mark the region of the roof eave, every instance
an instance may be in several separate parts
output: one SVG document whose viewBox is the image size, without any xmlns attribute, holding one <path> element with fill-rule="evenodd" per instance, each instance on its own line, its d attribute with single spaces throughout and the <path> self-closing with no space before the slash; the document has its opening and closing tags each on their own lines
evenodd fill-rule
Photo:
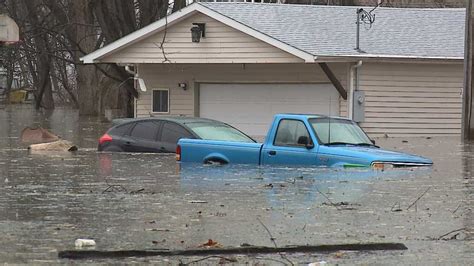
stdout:
<svg viewBox="0 0 474 266">
<path fill-rule="evenodd" d="M 88 64 L 97 63 L 99 59 L 104 57 L 125 47 L 130 44 L 135 43 L 146 38 L 155 33 L 192 15 L 197 12 L 196 9 L 197 3 L 188 6 L 170 15 L 165 19 L 161 19 L 144 27 L 125 36 L 95 51 L 80 58 L 83 63 Z"/>
<path fill-rule="evenodd" d="M 111 54 L 129 45 L 144 39 L 158 32 L 167 27 L 192 15 L 197 12 L 200 12 L 208 16 L 217 20 L 226 25 L 250 35 L 264 42 L 276 47 L 297 57 L 302 59 L 307 63 L 315 62 L 315 57 L 311 54 L 287 44 L 238 22 L 215 11 L 205 6 L 198 3 L 194 3 L 170 15 L 165 19 L 161 19 L 143 28 L 129 34 L 95 51 L 80 58 L 81 61 L 86 64 L 99 63 L 99 59 Z"/>
<path fill-rule="evenodd" d="M 249 27 L 218 12 L 214 10 L 203 5 L 199 4 L 195 9 L 208 16 L 217 20 L 226 25 L 245 33 L 262 41 L 280 49 L 302 59 L 307 63 L 315 62 L 315 55 L 307 52 L 285 43 L 268 35 Z"/>
</svg>

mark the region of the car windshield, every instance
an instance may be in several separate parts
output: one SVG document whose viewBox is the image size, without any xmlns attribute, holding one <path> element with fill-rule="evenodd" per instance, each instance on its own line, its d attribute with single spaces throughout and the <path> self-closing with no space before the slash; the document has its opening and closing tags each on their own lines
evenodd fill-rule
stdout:
<svg viewBox="0 0 474 266">
<path fill-rule="evenodd" d="M 189 128 L 193 130 L 196 135 L 202 139 L 211 140 L 227 141 L 246 142 L 255 142 L 255 141 L 243 133 L 236 129 L 226 124 L 220 123 L 194 122 L 196 123 L 188 123 L 186 124 Z"/>
<path fill-rule="evenodd" d="M 371 141 L 363 131 L 357 124 L 350 120 L 333 118 L 326 118 L 317 118 L 309 119 L 310 123 L 317 135 L 322 145 L 341 144 L 364 145 L 373 146 Z"/>
</svg>

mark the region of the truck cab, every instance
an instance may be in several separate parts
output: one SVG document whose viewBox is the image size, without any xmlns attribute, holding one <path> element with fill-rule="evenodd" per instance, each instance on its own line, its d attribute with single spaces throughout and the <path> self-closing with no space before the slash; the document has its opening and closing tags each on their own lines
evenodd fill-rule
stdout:
<svg viewBox="0 0 474 266">
<path fill-rule="evenodd" d="M 307 119 L 303 119 L 303 117 L 299 115 L 277 115 L 275 118 L 266 138 L 262 149 L 261 158 L 262 164 L 288 164 L 311 165 L 318 164 L 317 154 L 319 147 L 319 142 Z"/>
</svg>

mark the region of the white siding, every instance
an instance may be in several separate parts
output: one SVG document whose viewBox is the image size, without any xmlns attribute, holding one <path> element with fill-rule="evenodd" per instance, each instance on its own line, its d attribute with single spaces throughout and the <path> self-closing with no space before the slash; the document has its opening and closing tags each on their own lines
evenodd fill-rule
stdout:
<svg viewBox="0 0 474 266">
<path fill-rule="evenodd" d="M 161 32 L 139 42 L 131 45 L 99 61 L 103 62 L 126 63 L 161 63 L 166 61 L 163 52 L 170 63 L 288 63 L 303 62 L 303 60 L 224 24 L 202 14 L 197 14 L 169 27 L 166 31 L 166 37 L 164 42 L 163 49 L 160 48 L 165 32 Z M 193 43 L 191 40 L 191 31 L 192 23 L 205 23 L 206 31 L 206 37 L 201 39 L 200 43 Z"/>
<path fill-rule="evenodd" d="M 267 132 L 274 115 L 280 113 L 313 113 L 331 115 L 339 115 L 339 94 L 330 83 L 312 84 L 208 84 L 204 83 L 200 85 L 200 117 L 215 119 L 227 123 L 243 131 L 251 136 L 259 138 L 265 136 Z"/>
<path fill-rule="evenodd" d="M 140 77 L 144 78 L 148 91 L 140 93 L 139 99 L 137 100 L 136 113 L 137 117 L 149 116 L 151 109 L 151 90 L 159 88 L 170 88 L 170 115 L 186 115 L 190 116 L 197 115 L 199 110 L 198 101 L 199 97 L 195 95 L 199 92 L 194 84 L 205 83 L 265 83 L 269 84 L 274 83 L 278 83 L 282 84 L 289 83 L 297 84 L 310 83 L 326 83 L 330 82 L 317 64 L 207 64 L 203 65 L 197 64 L 141 64 L 138 69 Z M 343 85 L 346 86 L 347 68 L 347 63 L 329 64 L 329 65 L 338 77 Z M 186 82 L 188 85 L 188 89 L 184 90 L 178 87 L 178 82 Z"/>
<path fill-rule="evenodd" d="M 459 64 L 400 64 L 364 63 L 361 69 L 360 82 L 360 88 L 365 91 L 366 101 L 365 113 L 366 119 L 361 125 L 370 136 L 382 136 L 386 134 L 393 137 L 402 136 L 423 136 L 446 135 L 460 135 L 462 103 L 461 93 L 463 85 L 463 66 Z"/>
</svg>

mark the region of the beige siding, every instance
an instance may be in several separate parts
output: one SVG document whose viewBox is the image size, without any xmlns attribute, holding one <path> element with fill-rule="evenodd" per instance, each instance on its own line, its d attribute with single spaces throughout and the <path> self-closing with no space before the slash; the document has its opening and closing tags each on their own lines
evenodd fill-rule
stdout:
<svg viewBox="0 0 474 266">
<path fill-rule="evenodd" d="M 138 70 L 141 77 L 145 79 L 148 92 L 141 92 L 136 106 L 136 114 L 138 117 L 145 116 L 149 116 L 151 111 L 151 89 L 166 88 L 170 89 L 170 115 L 187 115 L 189 116 L 198 115 L 198 89 L 194 85 L 201 83 L 316 83 L 328 83 L 330 82 L 317 64 L 207 64 L 203 65 L 197 64 L 140 64 Z M 329 64 L 344 86 L 346 86 L 347 68 L 347 64 L 340 63 L 338 64 Z M 178 87 L 178 82 L 187 82 L 188 88 L 186 91 Z M 345 105 L 344 100 L 340 105 Z"/>
<path fill-rule="evenodd" d="M 361 69 L 360 86 L 366 95 L 366 121 L 360 125 L 373 137 L 388 135 L 392 137 L 415 136 L 460 135 L 462 72 L 462 65 L 446 64 L 398 64 L 364 63 Z M 146 80 L 149 91 L 140 93 L 140 97 L 137 102 L 137 116 L 149 116 L 151 109 L 151 88 L 165 88 L 170 89 L 170 115 L 199 115 L 198 91 L 197 84 L 202 83 L 330 83 L 317 64 L 152 64 L 143 64 L 139 66 L 139 75 Z M 347 88 L 348 72 L 348 65 L 343 63 L 329 64 L 343 85 Z M 347 102 L 340 98 L 340 116 L 347 116 Z M 178 82 L 187 82 L 188 87 L 186 91 L 178 87 Z"/>
<path fill-rule="evenodd" d="M 167 58 L 170 63 L 280 63 L 303 62 L 303 60 L 259 40 L 202 14 L 197 14 L 169 27 L 166 31 L 166 37 L 164 42 L 163 49 L 160 48 L 163 41 L 165 32 L 161 32 L 121 50 L 101 60 L 101 62 L 128 63 L 160 63 L 165 62 Z M 193 43 L 191 40 L 191 31 L 192 23 L 206 23 L 206 37 L 201 39 L 201 43 Z"/>
<path fill-rule="evenodd" d="M 463 83 L 463 73 L 461 64 L 398 64 L 366 63 L 361 67 L 360 88 L 365 91 L 366 99 L 365 115 L 367 120 L 360 125 L 372 136 L 382 136 L 386 134 L 393 137 L 402 136 L 423 136 L 446 135 L 460 135 L 461 123 L 461 111 L 462 103 L 461 94 Z"/>
</svg>

